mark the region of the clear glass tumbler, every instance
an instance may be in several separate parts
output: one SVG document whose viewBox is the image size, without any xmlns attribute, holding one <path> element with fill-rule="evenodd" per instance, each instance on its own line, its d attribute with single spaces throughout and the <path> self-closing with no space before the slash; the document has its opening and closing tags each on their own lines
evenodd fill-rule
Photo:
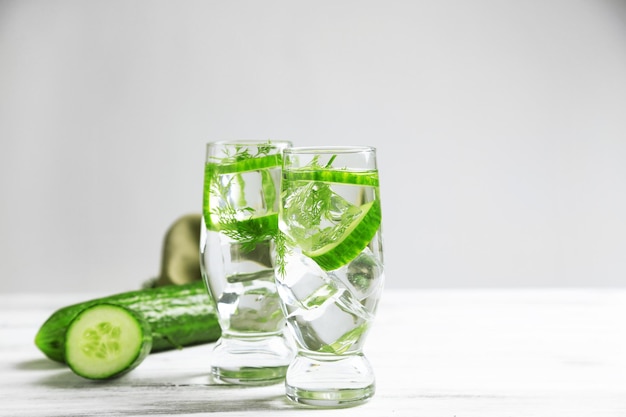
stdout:
<svg viewBox="0 0 626 417">
<path fill-rule="evenodd" d="M 375 379 L 373 369 L 363 353 L 364 342 L 374 318 L 384 281 L 381 202 L 375 147 L 293 147 L 284 151 L 279 227 L 280 231 L 277 240 L 277 285 L 288 326 L 297 343 L 297 354 L 287 371 L 285 383 L 287 396 L 295 402 L 322 407 L 331 407 L 355 405 L 373 397 L 375 390 Z"/>
<path fill-rule="evenodd" d="M 273 384 L 284 380 L 287 367 L 295 353 L 291 339 L 285 336 L 285 318 L 281 310 L 274 277 L 275 265 L 274 238 L 278 230 L 279 192 L 283 151 L 292 144 L 286 141 L 223 141 L 207 143 L 203 201 L 203 214 L 200 243 L 201 271 L 210 296 L 217 307 L 222 334 L 214 348 L 211 359 L 211 375 L 216 382 L 248 385 Z"/>
</svg>

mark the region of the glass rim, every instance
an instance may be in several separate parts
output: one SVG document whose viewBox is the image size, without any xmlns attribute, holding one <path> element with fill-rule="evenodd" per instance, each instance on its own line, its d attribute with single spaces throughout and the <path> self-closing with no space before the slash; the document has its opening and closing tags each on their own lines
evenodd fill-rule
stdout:
<svg viewBox="0 0 626 417">
<path fill-rule="evenodd" d="M 290 147 L 284 150 L 285 153 L 294 154 L 345 154 L 354 153 L 375 152 L 376 148 L 372 146 L 360 145 L 326 145 L 322 146 L 306 146 Z"/>
<path fill-rule="evenodd" d="M 226 139 L 224 140 L 219 140 L 206 142 L 206 146 L 208 146 L 240 145 L 258 146 L 259 145 L 273 146 L 286 145 L 291 146 L 292 142 L 288 140 L 256 139 Z"/>
</svg>

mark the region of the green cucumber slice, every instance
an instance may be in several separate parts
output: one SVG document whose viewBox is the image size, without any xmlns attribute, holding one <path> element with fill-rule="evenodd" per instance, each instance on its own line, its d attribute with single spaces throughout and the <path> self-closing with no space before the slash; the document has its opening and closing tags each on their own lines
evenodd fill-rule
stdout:
<svg viewBox="0 0 626 417">
<path fill-rule="evenodd" d="M 380 228 L 381 220 L 381 209 L 379 200 L 375 200 L 362 206 L 363 211 L 363 215 L 355 220 L 345 231 L 342 237 L 330 244 L 325 246 L 320 249 L 303 253 L 318 264 L 324 271 L 329 271 L 337 269 L 348 263 L 358 256 L 374 237 Z"/>
<path fill-rule="evenodd" d="M 274 182 L 268 169 L 280 167 L 282 162 L 282 155 L 277 154 L 248 159 L 226 164 L 214 163 L 206 163 L 205 170 L 202 207 L 205 223 L 208 229 L 215 231 L 219 231 L 225 229 L 233 229 L 232 224 L 236 220 L 221 214 L 218 222 L 213 222 L 211 214 L 212 206 L 210 200 L 216 196 L 214 194 L 212 198 L 212 181 L 215 181 L 218 175 L 227 174 L 240 174 L 244 172 L 258 170 L 262 178 L 263 194 L 267 207 L 273 207 L 277 196 Z M 273 229 L 277 229 L 277 219 L 270 219 L 270 223 L 273 224 Z M 225 214 L 235 214 L 234 207 L 230 212 L 225 210 Z M 260 224 L 267 223 L 267 218 L 258 222 Z M 229 224 L 231 226 L 222 228 L 223 223 Z M 242 220 L 242 225 L 247 220 Z M 251 220 L 251 224 L 257 221 Z M 242 192 L 241 197 L 245 197 Z M 245 202 L 240 205 L 244 206 Z"/>
<path fill-rule="evenodd" d="M 295 181 L 320 181 L 325 182 L 379 187 L 378 171 L 355 171 L 328 169 L 312 168 L 306 167 L 306 168 L 291 170 L 284 170 L 283 175 L 285 180 L 290 182 Z"/>
<path fill-rule="evenodd" d="M 281 166 L 282 162 L 282 154 L 272 154 L 264 156 L 248 158 L 233 162 L 217 161 L 219 162 L 208 162 L 205 166 L 206 175 L 208 176 L 216 174 L 217 175 L 222 174 L 237 173 L 256 170 L 272 168 Z"/>
<path fill-rule="evenodd" d="M 149 355 L 152 345 L 151 328 L 147 321 L 137 313 L 120 305 L 108 304 L 99 304 L 87 308 L 78 314 L 72 321 L 68 327 L 65 344 L 65 360 L 73 372 L 82 377 L 97 380 L 114 378 L 122 375 L 137 367 Z"/>
</svg>

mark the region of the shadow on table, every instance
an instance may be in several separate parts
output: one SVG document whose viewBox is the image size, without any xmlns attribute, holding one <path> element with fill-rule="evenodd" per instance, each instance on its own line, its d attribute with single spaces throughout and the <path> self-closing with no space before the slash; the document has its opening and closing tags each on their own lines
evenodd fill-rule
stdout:
<svg viewBox="0 0 626 417">
<path fill-rule="evenodd" d="M 57 390 L 72 390 L 73 402 L 94 401 L 95 397 L 104 399 L 126 393 L 136 393 L 132 395 L 144 404 L 139 405 L 141 412 L 150 415 L 183 415 L 216 412 L 271 411 L 310 409 L 290 402 L 283 393 L 281 384 L 270 386 L 251 387 L 213 383 L 205 373 L 192 375 L 186 374 L 173 378 L 170 373 L 164 381 L 153 375 L 141 375 L 130 373 L 111 380 L 89 380 L 76 375 L 64 365 L 54 362 L 50 366 L 41 361 L 29 361 L 19 365 L 20 369 L 52 370 L 49 374 L 36 380 L 36 385 L 48 389 Z M 128 416 L 138 411 L 136 402 L 131 411 L 123 404 L 114 407 L 117 415 L 124 416 L 128 410 Z M 96 406 L 93 416 L 98 416 L 98 411 Z M 68 409 L 67 417 L 72 415 Z"/>
<path fill-rule="evenodd" d="M 41 358 L 39 359 L 30 360 L 17 363 L 15 367 L 17 369 L 31 371 L 40 371 L 60 369 L 67 369 L 67 365 L 45 358 Z"/>
<path fill-rule="evenodd" d="M 288 401 L 284 395 L 276 395 L 263 398 L 257 397 L 246 397 L 244 392 L 239 398 L 226 400 L 219 398 L 189 401 L 189 399 L 183 403 L 175 403 L 166 401 L 154 403 L 148 408 L 143 408 L 143 411 L 149 413 L 170 415 L 183 414 L 196 414 L 211 412 L 218 412 L 222 413 L 235 412 L 271 411 L 278 412 L 287 410 L 292 411 L 299 408 Z"/>
</svg>

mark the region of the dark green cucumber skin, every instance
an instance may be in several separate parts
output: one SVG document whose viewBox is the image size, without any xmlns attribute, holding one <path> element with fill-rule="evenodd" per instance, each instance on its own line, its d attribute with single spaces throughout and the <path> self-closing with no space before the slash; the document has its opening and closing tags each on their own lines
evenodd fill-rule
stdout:
<svg viewBox="0 0 626 417">
<path fill-rule="evenodd" d="M 146 319 L 152 330 L 152 344 L 151 353 L 175 349 L 198 344 L 214 342 L 220 337 L 221 332 L 215 307 L 209 297 L 203 281 L 196 281 L 190 284 L 178 285 L 169 285 L 153 288 L 120 293 L 75 304 L 57 310 L 43 323 L 35 338 L 35 344 L 48 358 L 65 364 L 65 335 L 69 324 L 81 311 L 88 307 L 103 303 L 116 304 L 137 312 Z"/>
<path fill-rule="evenodd" d="M 74 367 L 70 355 L 65 355 L 65 361 L 75 374 L 87 379 L 100 380 L 117 378 L 131 371 L 141 364 L 146 357 L 150 354 L 153 340 L 152 336 L 151 327 L 146 319 L 135 311 L 123 306 L 113 304 L 114 305 L 125 310 L 127 314 L 133 316 L 136 322 L 141 328 L 141 333 L 143 337 L 141 347 L 132 362 L 123 369 L 113 370 L 109 374 L 97 376 L 89 373 L 82 372 Z M 68 331 L 74 322 L 80 319 L 81 315 L 91 309 L 112 304 L 111 303 L 103 303 L 89 306 L 80 311 L 72 321 L 68 324 Z M 68 346 L 71 341 L 66 338 L 64 346 Z M 64 351 L 67 352 L 67 347 Z"/>
</svg>

